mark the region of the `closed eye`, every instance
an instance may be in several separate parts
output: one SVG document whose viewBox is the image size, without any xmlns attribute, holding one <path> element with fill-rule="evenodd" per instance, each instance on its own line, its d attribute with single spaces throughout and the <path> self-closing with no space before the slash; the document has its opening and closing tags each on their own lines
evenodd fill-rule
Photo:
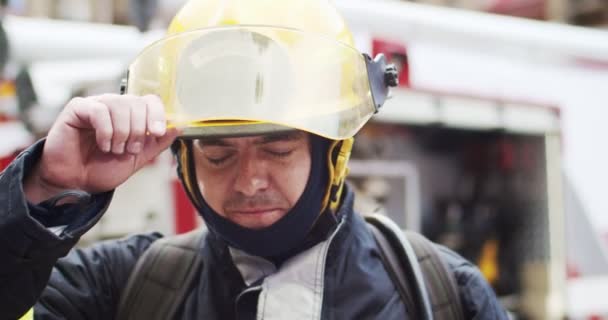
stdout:
<svg viewBox="0 0 608 320">
<path fill-rule="evenodd" d="M 268 149 L 264 151 L 271 155 L 276 157 L 281 158 L 287 157 L 293 153 L 293 149 L 288 150 L 284 151 L 272 150 Z"/>
<path fill-rule="evenodd" d="M 217 158 L 209 157 L 207 155 L 206 159 L 212 164 L 216 166 L 218 166 L 222 164 L 228 160 L 231 156 L 231 154 L 228 154 L 228 155 L 221 157 Z"/>
</svg>

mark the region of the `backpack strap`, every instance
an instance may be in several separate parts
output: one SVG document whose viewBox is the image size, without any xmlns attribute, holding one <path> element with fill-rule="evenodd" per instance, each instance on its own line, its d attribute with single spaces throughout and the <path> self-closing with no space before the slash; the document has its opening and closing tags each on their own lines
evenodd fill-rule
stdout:
<svg viewBox="0 0 608 320">
<path fill-rule="evenodd" d="M 366 221 L 370 227 L 381 252 L 381 257 L 389 274 L 395 283 L 398 291 L 407 307 L 409 312 L 413 319 L 433 320 L 433 314 L 431 310 L 431 304 L 417 256 L 413 248 L 397 224 L 387 217 L 379 214 L 373 214 L 364 216 Z"/>
<path fill-rule="evenodd" d="M 368 226 L 372 233 L 380 249 L 381 259 L 391 279 L 395 285 L 398 292 L 408 311 L 408 315 L 413 319 L 420 319 L 420 308 L 416 306 L 414 296 L 416 289 L 411 287 L 411 283 L 407 279 L 399 258 L 397 256 L 392 248 L 392 246 L 381 231 L 375 226 L 369 222 Z"/>
<path fill-rule="evenodd" d="M 439 320 L 464 320 L 464 315 L 457 285 L 454 277 L 447 265 L 440 256 L 435 245 L 423 236 L 414 232 L 406 231 L 404 237 L 402 232 L 396 224 L 385 216 L 375 214 L 364 216 L 380 248 L 388 273 L 397 285 L 400 294 L 408 310 L 418 311 L 422 309 L 413 307 L 416 303 L 412 296 L 412 292 L 422 292 L 411 288 L 412 284 L 419 285 L 419 282 L 407 281 L 412 278 L 412 271 L 407 268 L 399 261 L 408 261 L 410 265 L 418 265 L 422 274 L 423 284 L 426 288 L 427 296 L 432 314 L 432 319 Z M 399 258 L 398 252 L 407 250 L 408 245 L 414 250 L 415 258 L 410 256 Z M 411 316 L 415 319 L 419 319 L 419 315 L 414 312 Z M 383 223 L 385 227 L 377 227 Z"/>
<path fill-rule="evenodd" d="M 445 319 L 456 320 L 464 320 L 464 315 L 459 293 L 455 278 L 445 262 L 439 255 L 437 248 L 433 243 L 423 236 L 414 232 L 406 231 L 406 235 L 416 254 L 426 283 L 432 306 L 433 315 L 435 320 L 441 320 Z"/>
<path fill-rule="evenodd" d="M 200 253 L 206 233 L 204 229 L 198 229 L 185 234 L 165 238 L 155 241 L 138 260 L 130 275 L 127 283 L 122 292 L 116 318 L 118 320 L 137 320 L 172 319 L 191 288 L 195 276 L 200 273 L 203 263 Z"/>
</svg>

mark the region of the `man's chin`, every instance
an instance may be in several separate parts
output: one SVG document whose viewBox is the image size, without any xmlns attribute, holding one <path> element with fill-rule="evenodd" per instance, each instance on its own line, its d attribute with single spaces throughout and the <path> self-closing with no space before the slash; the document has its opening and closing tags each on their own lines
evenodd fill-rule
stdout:
<svg viewBox="0 0 608 320">
<path fill-rule="evenodd" d="M 271 226 L 283 217 L 287 213 L 282 210 L 272 210 L 272 211 L 252 213 L 231 213 L 228 218 L 228 219 L 237 224 L 245 228 L 256 230 L 263 229 Z"/>
</svg>

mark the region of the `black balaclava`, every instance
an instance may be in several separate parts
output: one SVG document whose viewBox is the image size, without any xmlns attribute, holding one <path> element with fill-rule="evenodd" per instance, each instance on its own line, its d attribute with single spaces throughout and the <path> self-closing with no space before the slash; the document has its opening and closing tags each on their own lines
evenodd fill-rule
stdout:
<svg viewBox="0 0 608 320">
<path fill-rule="evenodd" d="M 305 241 L 320 214 L 322 202 L 327 186 L 329 178 L 327 160 L 329 140 L 311 134 L 311 168 L 309 178 L 302 194 L 292 209 L 280 219 L 271 226 L 257 230 L 245 228 L 221 216 L 211 208 L 202 196 L 197 184 L 192 148 L 192 141 L 187 141 L 186 146 L 188 150 L 188 162 L 189 170 L 192 190 L 190 196 L 198 211 L 204 220 L 209 230 L 217 235 L 231 246 L 253 255 L 264 257 L 275 261 L 282 260 L 293 253 L 303 250 L 309 241 Z"/>
</svg>

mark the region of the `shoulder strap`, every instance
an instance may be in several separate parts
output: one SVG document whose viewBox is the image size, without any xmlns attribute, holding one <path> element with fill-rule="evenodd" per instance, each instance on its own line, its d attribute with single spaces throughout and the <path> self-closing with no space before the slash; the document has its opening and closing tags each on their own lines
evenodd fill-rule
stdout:
<svg viewBox="0 0 608 320">
<path fill-rule="evenodd" d="M 435 320 L 449 319 L 454 320 L 464 320 L 464 315 L 457 285 L 454 277 L 443 259 L 442 260 L 434 244 L 423 236 L 414 232 L 406 231 L 406 235 L 415 251 L 423 273 L 428 292 L 431 298 L 432 309 Z"/>
<path fill-rule="evenodd" d="M 396 288 L 409 313 L 409 316 L 413 319 L 420 319 L 419 311 L 414 298 L 415 289 L 410 286 L 410 282 L 407 281 L 405 273 L 402 266 L 400 264 L 400 260 L 396 255 L 390 244 L 382 232 L 377 227 L 370 223 L 368 225 L 380 249 L 381 258 L 393 283 L 396 284 Z"/>
<path fill-rule="evenodd" d="M 378 214 L 365 215 L 366 221 L 370 227 L 381 252 L 381 257 L 389 274 L 395 283 L 398 290 L 409 312 L 413 319 L 429 320 L 433 320 L 431 305 L 422 273 L 416 254 L 401 230 L 396 224 L 386 216 Z"/>
<path fill-rule="evenodd" d="M 412 278 L 411 271 L 401 263 L 395 252 L 407 251 L 406 247 L 411 247 L 415 254 L 415 259 L 408 255 L 410 265 L 416 265 L 420 268 L 426 290 L 426 295 L 432 311 L 431 319 L 440 320 L 448 319 L 459 320 L 464 319 L 459 293 L 455 280 L 451 272 L 439 255 L 434 244 L 421 235 L 413 232 L 406 232 L 406 237 L 403 237 L 403 233 L 393 221 L 384 216 L 373 214 L 365 217 L 382 252 L 389 273 L 397 285 L 400 293 L 409 310 L 421 310 L 411 306 L 417 301 L 412 298 L 411 294 L 416 291 L 411 288 L 412 284 L 420 285 L 416 282 L 406 280 Z M 420 318 L 417 314 L 413 314 L 414 319 Z M 386 224 L 386 227 L 377 227 L 381 224 Z"/>
<path fill-rule="evenodd" d="M 174 316 L 189 290 L 194 276 L 200 272 L 203 264 L 199 251 L 202 247 L 206 231 L 201 229 L 181 235 L 161 239 L 154 242 L 138 260 L 122 293 L 116 316 L 116 320 L 131 320 L 144 319 L 148 320 L 161 319 L 170 319 Z"/>
</svg>

